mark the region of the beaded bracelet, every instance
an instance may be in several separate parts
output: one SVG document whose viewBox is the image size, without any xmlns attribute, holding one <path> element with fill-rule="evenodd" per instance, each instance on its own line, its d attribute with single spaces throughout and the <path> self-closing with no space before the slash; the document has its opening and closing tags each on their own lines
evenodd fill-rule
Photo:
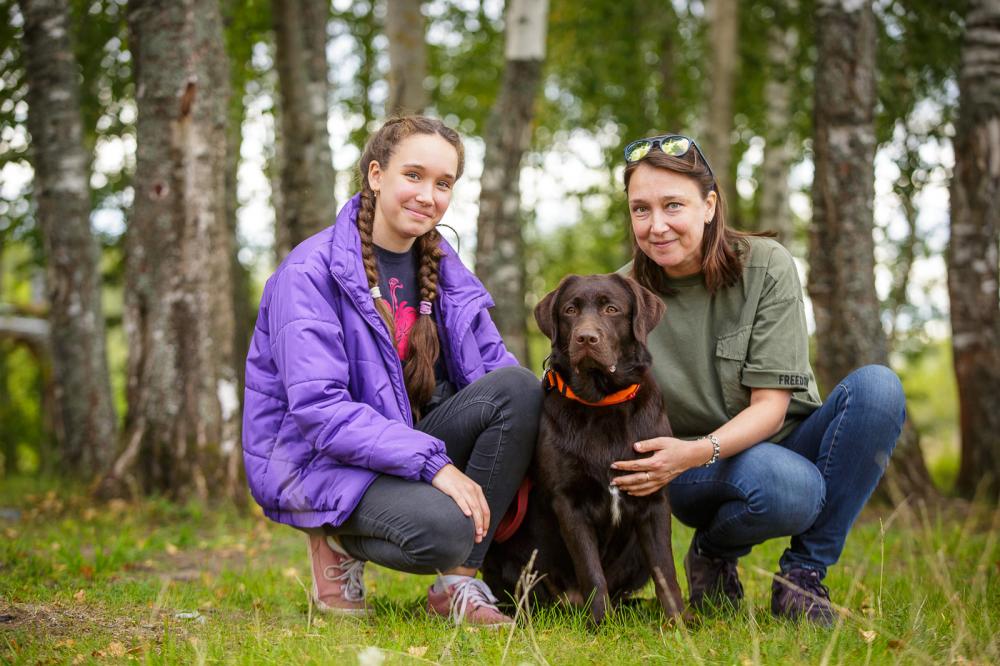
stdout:
<svg viewBox="0 0 1000 666">
<path fill-rule="evenodd" d="M 719 459 L 720 455 L 720 443 L 718 438 L 713 434 L 708 434 L 702 438 L 707 439 L 713 444 L 713 453 L 710 459 L 701 466 L 705 467 L 709 467 Z"/>
</svg>

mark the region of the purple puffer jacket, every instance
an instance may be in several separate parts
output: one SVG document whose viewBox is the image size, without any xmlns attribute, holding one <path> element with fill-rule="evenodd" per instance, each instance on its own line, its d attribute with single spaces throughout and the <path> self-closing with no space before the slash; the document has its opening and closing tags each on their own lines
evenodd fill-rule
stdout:
<svg viewBox="0 0 1000 666">
<path fill-rule="evenodd" d="M 442 440 L 414 430 L 399 357 L 371 298 L 362 265 L 360 239 L 355 222 L 360 198 L 356 195 L 340 211 L 335 224 L 298 245 L 266 283 L 247 361 L 243 433 L 244 462 L 251 493 L 270 519 L 298 527 L 341 524 L 351 513 L 379 473 L 428 482 L 449 461 Z M 440 263 L 439 294 L 434 308 L 447 371 L 455 387 L 462 388 L 494 369 L 518 363 L 505 347 L 487 309 L 494 304 L 481 283 L 462 263 L 450 246 L 442 242 L 446 255 Z"/>
</svg>

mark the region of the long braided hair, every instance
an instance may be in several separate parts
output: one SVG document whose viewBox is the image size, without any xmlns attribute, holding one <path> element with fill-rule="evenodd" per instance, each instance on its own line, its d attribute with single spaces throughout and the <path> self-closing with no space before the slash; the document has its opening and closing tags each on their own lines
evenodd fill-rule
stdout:
<svg viewBox="0 0 1000 666">
<path fill-rule="evenodd" d="M 416 239 L 420 262 L 417 274 L 421 301 L 420 313 L 410 333 L 408 348 L 404 366 L 404 380 L 414 419 L 420 419 L 420 409 L 432 396 L 435 386 L 434 364 L 441 353 L 435 320 L 431 308 L 437 297 L 440 259 L 445 255 L 440 246 L 440 235 L 435 228 Z M 373 230 L 375 215 L 376 197 L 368 180 L 369 166 L 374 160 L 385 170 L 397 146 L 407 137 L 417 134 L 439 135 L 455 148 L 458 156 L 457 177 L 461 176 L 464 166 L 464 152 L 460 135 L 437 119 L 421 116 L 404 116 L 390 119 L 369 139 L 359 162 L 361 193 L 357 224 L 361 239 L 362 259 L 370 290 L 379 286 L 378 267 L 373 244 Z M 378 295 L 373 302 L 387 326 L 393 339 L 395 339 L 395 323 L 389 305 Z"/>
</svg>

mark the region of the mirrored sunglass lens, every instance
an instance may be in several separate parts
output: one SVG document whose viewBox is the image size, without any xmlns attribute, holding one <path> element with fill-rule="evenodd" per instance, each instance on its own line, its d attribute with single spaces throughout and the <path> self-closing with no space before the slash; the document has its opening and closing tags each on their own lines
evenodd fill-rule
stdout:
<svg viewBox="0 0 1000 666">
<path fill-rule="evenodd" d="M 683 137 L 673 137 L 662 141 L 660 146 L 662 151 L 668 155 L 678 157 L 686 154 L 690 147 L 690 140 Z"/>
<path fill-rule="evenodd" d="M 633 162 L 641 159 L 647 155 L 652 147 L 652 143 L 648 141 L 643 141 L 632 146 L 629 150 L 626 156 L 626 160 L 629 162 Z"/>
</svg>

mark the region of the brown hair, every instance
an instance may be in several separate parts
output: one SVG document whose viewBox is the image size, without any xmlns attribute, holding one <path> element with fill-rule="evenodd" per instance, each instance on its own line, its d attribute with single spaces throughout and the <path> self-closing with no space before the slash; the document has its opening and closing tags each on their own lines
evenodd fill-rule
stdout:
<svg viewBox="0 0 1000 666">
<path fill-rule="evenodd" d="M 702 239 L 702 262 L 701 269 L 706 287 L 712 295 L 722 288 L 735 285 L 742 277 L 742 260 L 749 247 L 748 238 L 752 236 L 774 236 L 774 232 L 752 233 L 742 232 L 728 228 L 726 224 L 726 206 L 722 192 L 704 159 L 694 147 L 680 157 L 671 156 L 658 149 L 652 150 L 642 158 L 626 165 L 624 176 L 625 191 L 627 195 L 631 177 L 642 163 L 654 168 L 667 170 L 689 177 L 697 184 L 703 199 L 707 198 L 709 193 L 715 191 L 717 198 L 714 216 L 707 226 Z M 633 247 L 632 277 L 644 286 L 657 292 L 670 294 L 674 291 L 667 286 L 667 273 L 641 250 L 632 231 Z"/>
<path fill-rule="evenodd" d="M 420 116 L 404 116 L 390 119 L 370 137 L 359 161 L 361 191 L 360 206 L 356 223 L 361 239 L 363 264 L 370 289 L 378 286 L 378 269 L 372 239 L 376 199 L 368 179 L 369 166 L 374 160 L 384 169 L 398 146 L 404 139 L 416 134 L 439 135 L 455 148 L 458 158 L 456 178 L 461 176 L 464 166 L 464 151 L 459 134 L 436 119 Z M 436 324 L 433 314 L 419 314 L 410 334 L 404 370 L 404 381 L 415 420 L 420 417 L 420 407 L 430 399 L 435 387 L 434 365 L 440 353 Z M 435 302 L 437 296 L 439 263 L 445 252 L 440 247 L 440 234 L 434 228 L 416 240 L 420 261 L 418 279 L 421 301 Z M 375 305 L 386 324 L 394 340 L 395 326 L 392 314 L 384 298 L 375 298 Z"/>
</svg>

